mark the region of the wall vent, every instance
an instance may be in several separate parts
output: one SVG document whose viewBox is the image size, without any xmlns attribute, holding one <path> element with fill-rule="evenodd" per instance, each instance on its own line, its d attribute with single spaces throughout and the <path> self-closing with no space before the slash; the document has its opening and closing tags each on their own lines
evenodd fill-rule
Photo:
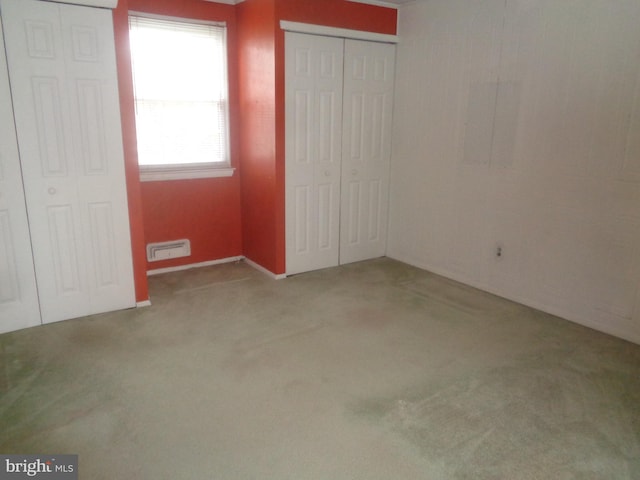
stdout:
<svg viewBox="0 0 640 480">
<path fill-rule="evenodd" d="M 191 256 L 190 246 L 190 242 L 187 238 L 182 240 L 177 240 L 173 241 L 148 244 L 146 248 L 147 252 L 147 260 L 150 262 L 183 257 Z"/>
</svg>

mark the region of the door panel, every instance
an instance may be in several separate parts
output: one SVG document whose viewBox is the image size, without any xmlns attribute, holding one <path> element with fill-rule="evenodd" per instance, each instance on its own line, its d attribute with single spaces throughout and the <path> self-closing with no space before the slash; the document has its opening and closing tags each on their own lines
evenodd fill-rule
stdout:
<svg viewBox="0 0 640 480">
<path fill-rule="evenodd" d="M 342 115 L 343 40 L 295 33 L 286 33 L 286 245 L 286 271 L 290 274 L 337 265 L 339 256 L 340 174 Z"/>
<path fill-rule="evenodd" d="M 0 24 L 0 126 L 0 200 L 0 333 L 41 324 L 27 218 L 16 135 L 14 125 L 12 105 L 3 38 L 2 26 Z"/>
<path fill-rule="evenodd" d="M 383 236 L 386 232 L 383 231 L 380 224 L 381 220 L 382 203 L 383 185 L 381 180 L 372 180 L 369 184 L 369 189 L 368 196 L 369 202 L 368 209 L 369 213 L 368 230 L 368 242 L 377 242 L 383 240 Z"/>
<path fill-rule="evenodd" d="M 386 253 L 386 236 L 388 217 L 388 193 L 393 90 L 395 55 L 394 45 L 346 39 L 345 44 L 344 100 L 345 104 L 343 121 L 344 129 L 342 149 L 342 206 L 340 260 L 341 264 L 382 256 Z"/>
<path fill-rule="evenodd" d="M 20 105 L 15 114 L 23 171 L 26 198 L 43 323 L 134 306 L 135 300 L 119 109 L 111 12 L 107 10 L 29 0 L 0 0 L 7 43 L 7 54 L 14 102 Z"/>
</svg>

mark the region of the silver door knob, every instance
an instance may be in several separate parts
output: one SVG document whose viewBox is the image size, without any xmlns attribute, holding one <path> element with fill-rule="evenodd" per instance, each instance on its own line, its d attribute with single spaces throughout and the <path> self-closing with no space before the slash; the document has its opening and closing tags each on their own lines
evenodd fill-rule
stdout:
<svg viewBox="0 0 640 480">
<path fill-rule="evenodd" d="M 331 176 L 331 172 L 327 170 L 324 173 L 325 177 L 329 177 Z"/>
<path fill-rule="evenodd" d="M 50 195 L 54 195 L 58 192 L 57 191 L 54 187 L 50 187 L 48 190 L 48 192 Z"/>
</svg>

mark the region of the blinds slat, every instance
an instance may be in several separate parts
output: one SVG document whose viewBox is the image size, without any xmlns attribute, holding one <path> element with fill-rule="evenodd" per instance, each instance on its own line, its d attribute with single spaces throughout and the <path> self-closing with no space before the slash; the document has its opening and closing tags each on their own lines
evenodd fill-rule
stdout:
<svg viewBox="0 0 640 480">
<path fill-rule="evenodd" d="M 226 71 L 226 30 L 225 26 L 182 22 L 131 15 L 129 20 L 136 109 L 136 123 L 138 134 L 138 153 L 140 165 L 173 165 L 203 163 L 229 163 L 228 148 L 228 99 Z"/>
</svg>

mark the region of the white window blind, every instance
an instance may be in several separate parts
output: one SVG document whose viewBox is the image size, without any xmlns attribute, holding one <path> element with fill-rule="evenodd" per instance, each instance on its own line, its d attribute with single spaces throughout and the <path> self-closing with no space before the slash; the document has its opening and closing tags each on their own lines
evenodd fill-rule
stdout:
<svg viewBox="0 0 640 480">
<path fill-rule="evenodd" d="M 138 160 L 141 167 L 200 167 L 204 165 L 229 166 L 229 148 L 226 30 L 225 26 L 191 23 L 130 15 L 130 38 L 135 97 Z"/>
</svg>

